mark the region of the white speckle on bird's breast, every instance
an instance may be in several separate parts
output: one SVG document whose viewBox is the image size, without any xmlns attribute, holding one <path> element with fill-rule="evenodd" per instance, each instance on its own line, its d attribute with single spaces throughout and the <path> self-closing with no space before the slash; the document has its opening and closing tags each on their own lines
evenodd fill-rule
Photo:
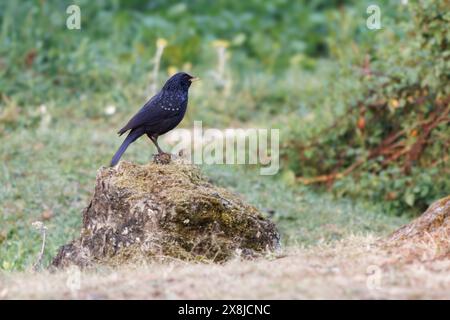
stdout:
<svg viewBox="0 0 450 320">
<path fill-rule="evenodd" d="M 179 111 L 180 108 L 170 108 L 163 105 L 160 107 L 164 110 L 169 111 Z M 169 106 L 172 106 L 171 102 L 170 104 L 169 102 Z"/>
</svg>

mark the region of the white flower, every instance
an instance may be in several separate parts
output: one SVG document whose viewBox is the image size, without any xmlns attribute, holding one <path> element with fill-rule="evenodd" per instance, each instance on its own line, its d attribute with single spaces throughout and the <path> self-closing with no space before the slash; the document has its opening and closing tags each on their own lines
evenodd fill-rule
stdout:
<svg viewBox="0 0 450 320">
<path fill-rule="evenodd" d="M 46 114 L 47 112 L 47 108 L 45 104 L 43 104 L 39 106 L 39 112 L 42 114 Z"/>
<path fill-rule="evenodd" d="M 48 229 L 47 228 L 44 224 L 44 223 L 40 221 L 36 221 L 32 223 L 32 226 L 37 230 L 41 232 L 43 232 Z"/>
<path fill-rule="evenodd" d="M 116 107 L 113 105 L 108 105 L 105 109 L 105 114 L 108 115 L 113 115 L 116 111 Z"/>
</svg>

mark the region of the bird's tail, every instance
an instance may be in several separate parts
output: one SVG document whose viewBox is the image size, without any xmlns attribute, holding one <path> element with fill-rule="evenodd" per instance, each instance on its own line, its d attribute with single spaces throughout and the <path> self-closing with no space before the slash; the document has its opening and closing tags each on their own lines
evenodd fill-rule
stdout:
<svg viewBox="0 0 450 320">
<path fill-rule="evenodd" d="M 143 134 L 142 132 L 132 130 L 134 131 L 131 131 L 123 142 L 122 144 L 113 157 L 110 164 L 111 167 L 116 165 L 119 161 L 121 157 L 131 143 L 132 143 Z"/>
</svg>

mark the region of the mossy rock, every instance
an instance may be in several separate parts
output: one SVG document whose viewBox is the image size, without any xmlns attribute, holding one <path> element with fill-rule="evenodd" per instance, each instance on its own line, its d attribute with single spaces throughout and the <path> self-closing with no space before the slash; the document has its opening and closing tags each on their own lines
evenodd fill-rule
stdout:
<svg viewBox="0 0 450 320">
<path fill-rule="evenodd" d="M 388 237 L 387 242 L 400 244 L 403 241 L 417 242 L 416 243 L 431 239 L 435 241 L 442 239 L 448 242 L 448 236 L 450 233 L 450 195 L 438 200 L 431 204 L 427 210 L 420 216 L 407 225 L 403 226 Z"/>
<path fill-rule="evenodd" d="M 400 228 L 385 239 L 381 239 L 381 244 L 392 253 L 397 253 L 391 260 L 397 262 L 402 261 L 408 263 L 415 261 L 427 262 L 442 259 L 446 260 L 450 258 L 450 195 L 432 203 L 424 213 L 410 223 Z"/>
<path fill-rule="evenodd" d="M 221 262 L 237 255 L 243 255 L 249 257 L 257 256 L 279 248 L 279 235 L 274 224 L 266 218 L 254 207 L 244 202 L 239 196 L 224 189 L 213 185 L 203 176 L 198 168 L 178 158 L 164 164 L 157 160 L 144 166 L 122 161 L 114 168 L 100 168 L 97 174 L 95 190 L 91 202 L 83 213 L 83 225 L 80 238 L 60 248 L 51 265 L 58 267 L 63 267 L 73 264 L 83 267 L 99 264 L 115 265 L 151 259 L 158 257 L 172 257 L 185 260 Z"/>
</svg>

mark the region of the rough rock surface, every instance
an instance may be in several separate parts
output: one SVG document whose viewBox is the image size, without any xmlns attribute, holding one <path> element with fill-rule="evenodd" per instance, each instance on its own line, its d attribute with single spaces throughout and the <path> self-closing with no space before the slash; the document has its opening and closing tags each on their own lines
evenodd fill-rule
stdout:
<svg viewBox="0 0 450 320">
<path fill-rule="evenodd" d="M 157 161 L 143 166 L 123 161 L 113 168 L 100 168 L 97 174 L 95 190 L 91 201 L 83 213 L 83 227 L 79 238 L 60 248 L 51 265 L 58 267 L 63 267 L 74 264 L 83 267 L 99 264 L 114 265 L 133 262 L 140 262 L 157 257 L 173 257 L 186 260 L 207 261 L 223 261 L 237 255 L 256 256 L 279 248 L 279 235 L 274 224 L 262 216 L 255 207 L 247 204 L 238 196 L 222 188 L 214 186 L 203 177 L 198 168 L 179 159 L 168 161 Z"/>
<path fill-rule="evenodd" d="M 393 253 L 398 253 L 398 259 L 408 262 L 415 260 L 427 261 L 444 258 L 450 258 L 450 195 L 435 202 L 420 216 L 407 225 L 400 228 L 383 241 L 384 246 L 392 249 Z"/>
</svg>

